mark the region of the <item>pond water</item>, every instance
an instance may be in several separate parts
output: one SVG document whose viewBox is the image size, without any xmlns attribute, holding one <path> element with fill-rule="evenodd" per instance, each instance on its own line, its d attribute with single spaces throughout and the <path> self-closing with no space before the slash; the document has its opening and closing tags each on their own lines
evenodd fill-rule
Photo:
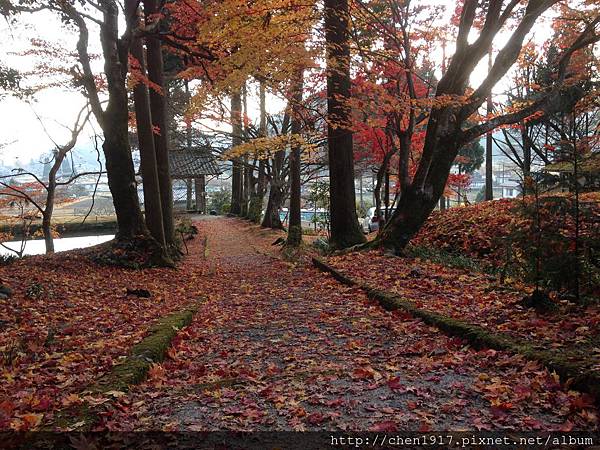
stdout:
<svg viewBox="0 0 600 450">
<path fill-rule="evenodd" d="M 55 252 L 59 252 L 73 249 L 89 247 L 95 245 L 108 241 L 114 238 L 114 235 L 91 235 L 89 236 L 58 238 L 54 239 Z M 25 249 L 25 255 L 30 255 L 45 254 L 45 244 L 43 239 L 39 240 L 31 240 L 27 241 Z M 16 250 L 20 249 L 21 241 L 8 241 L 3 244 Z M 14 255 L 15 253 L 10 251 L 2 246 L 0 246 L 0 255 Z"/>
</svg>

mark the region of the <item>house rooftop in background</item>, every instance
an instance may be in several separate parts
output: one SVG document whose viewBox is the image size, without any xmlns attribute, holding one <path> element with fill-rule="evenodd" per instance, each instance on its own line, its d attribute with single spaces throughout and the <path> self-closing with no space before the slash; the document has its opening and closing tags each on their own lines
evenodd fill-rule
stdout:
<svg viewBox="0 0 600 450">
<path fill-rule="evenodd" d="M 600 151 L 595 153 L 592 153 L 583 157 L 578 160 L 578 172 L 582 173 L 599 174 L 600 172 Z M 574 172 L 574 161 L 570 160 L 563 161 L 549 164 L 542 169 L 546 172 L 559 172 L 570 173 Z"/>
<path fill-rule="evenodd" d="M 172 179 L 192 179 L 206 175 L 219 175 L 223 172 L 219 168 L 209 147 L 193 147 L 191 148 L 184 148 L 174 149 L 169 151 L 169 165 Z"/>
<path fill-rule="evenodd" d="M 222 172 L 218 166 L 209 146 L 193 146 L 195 147 L 173 149 L 169 151 L 169 165 L 171 178 L 175 180 L 184 180 L 186 185 L 186 211 L 193 212 L 207 213 L 206 204 L 206 176 L 219 176 Z M 194 190 L 195 196 L 195 206 L 192 196 L 192 189 Z"/>
</svg>

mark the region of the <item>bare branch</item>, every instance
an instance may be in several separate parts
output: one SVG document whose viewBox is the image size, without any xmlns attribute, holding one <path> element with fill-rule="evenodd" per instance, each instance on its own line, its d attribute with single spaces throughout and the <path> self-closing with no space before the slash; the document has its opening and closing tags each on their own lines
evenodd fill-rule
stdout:
<svg viewBox="0 0 600 450">
<path fill-rule="evenodd" d="M 34 173 L 18 168 L 20 169 L 13 169 L 12 172 L 17 172 L 7 175 L 0 176 L 0 179 L 5 179 L 17 177 L 22 176 L 30 176 L 34 178 L 40 185 L 46 189 L 47 189 L 47 185 L 35 174 Z"/>
<path fill-rule="evenodd" d="M 550 93 L 526 107 L 520 110 L 514 112 L 501 115 L 481 124 L 472 127 L 462 132 L 460 141 L 463 145 L 480 136 L 500 126 L 516 123 L 536 113 L 541 112 L 545 116 L 564 109 L 565 102 L 575 104 L 583 94 L 581 86 L 572 86 L 566 89 L 559 87 L 554 88 Z"/>
<path fill-rule="evenodd" d="M 57 187 L 58 186 L 67 185 L 71 183 L 75 180 L 83 176 L 92 175 L 101 175 L 106 173 L 106 171 L 91 171 L 89 172 L 84 172 L 77 174 L 65 181 L 60 182 L 56 182 Z"/>
<path fill-rule="evenodd" d="M 89 32 L 83 16 L 68 2 L 63 2 L 63 9 L 70 19 L 75 23 L 79 30 L 79 38 L 76 46 L 83 72 L 82 83 L 85 89 L 93 113 L 102 128 L 104 125 L 105 119 L 93 73 L 90 62 L 91 58 L 88 52 Z"/>
<path fill-rule="evenodd" d="M 43 209 L 30 195 L 23 191 L 18 189 L 15 187 L 4 182 L 0 182 L 0 185 L 5 187 L 8 189 L 19 195 L 1 192 L 0 195 L 13 196 L 22 198 L 26 200 L 36 207 L 41 213 L 43 213 Z"/>
</svg>

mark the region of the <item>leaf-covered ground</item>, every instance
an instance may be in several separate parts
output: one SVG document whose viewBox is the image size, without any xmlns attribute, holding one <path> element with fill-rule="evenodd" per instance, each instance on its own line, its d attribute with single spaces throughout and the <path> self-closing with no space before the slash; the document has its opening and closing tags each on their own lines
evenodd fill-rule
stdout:
<svg viewBox="0 0 600 450">
<path fill-rule="evenodd" d="M 578 429 L 598 429 L 598 413 L 590 398 L 561 386 L 556 376 L 535 364 L 504 352 L 475 350 L 402 312 L 387 313 L 358 290 L 345 287 L 303 262 L 296 265 L 277 259 L 278 249 L 270 245 L 276 235 L 235 219 L 218 218 L 199 222 L 200 236 L 191 243 L 190 254 L 178 269 L 129 270 L 96 266 L 78 251 L 49 257 L 34 257 L 0 269 L 0 280 L 16 290 L 12 298 L 1 302 L 0 428 L 34 429 L 44 425 L 57 428 L 56 412 L 86 402 L 100 418 L 98 429 L 123 430 L 311 430 L 318 429 L 367 430 Z M 126 393 L 112 392 L 103 396 L 86 394 L 83 390 L 120 360 L 156 319 L 191 303 L 200 304 L 192 324 L 177 335 L 164 363 L 152 367 L 148 381 Z M 125 295 L 127 287 L 151 290 L 151 299 Z M 29 298 L 25 293 L 37 282 L 44 290 L 30 289 Z M 82 423 L 71 423 L 70 429 L 77 429 Z"/>
<path fill-rule="evenodd" d="M 156 269 L 134 270 L 97 265 L 88 258 L 88 251 L 75 251 L 46 256 L 33 256 L 0 268 L 0 282 L 12 288 L 14 292 L 12 298 L 0 300 L 0 429 L 34 429 L 53 422 L 56 410 L 79 404 L 83 399 L 82 391 L 126 355 L 131 346 L 142 339 L 156 319 L 198 301 L 200 291 L 198 287 L 205 276 L 208 266 L 203 256 L 202 241 L 197 238 L 191 245 L 191 254 L 177 271 L 170 269 Z M 128 289 L 147 289 L 151 294 L 150 299 L 126 294 Z"/>
<path fill-rule="evenodd" d="M 575 221 L 576 202 L 572 194 L 558 194 L 526 197 L 517 199 L 504 199 L 480 203 L 466 207 L 452 208 L 443 212 L 435 211 L 411 243 L 420 248 L 440 250 L 445 253 L 467 257 L 475 261 L 481 266 L 503 274 L 508 279 L 525 281 L 531 284 L 537 283 L 541 288 L 557 298 L 572 298 L 579 295 L 587 301 L 600 298 L 600 193 L 582 193 L 579 199 L 579 222 Z"/>
<path fill-rule="evenodd" d="M 392 431 L 396 430 L 549 429 L 598 429 L 598 413 L 589 397 L 561 387 L 557 377 L 536 364 L 507 353 L 489 350 L 477 351 L 402 312 L 387 313 L 358 290 L 340 285 L 329 276 L 303 264 L 294 265 L 274 258 L 274 251 L 265 238 L 257 245 L 256 229 L 234 219 L 200 222 L 201 235 L 208 235 L 208 281 L 198 284 L 209 300 L 202 304 L 191 325 L 178 334 L 165 363 L 153 367 L 148 381 L 98 408 L 102 420 L 98 428 L 116 430 L 310 430 L 323 429 Z"/>
<path fill-rule="evenodd" d="M 600 308 L 596 303 L 581 307 L 564 300 L 556 302 L 558 310 L 546 313 L 538 312 L 534 309 L 524 307 L 520 303 L 530 290 L 524 285 L 520 289 L 499 284 L 494 276 L 463 269 L 449 267 L 418 258 L 400 258 L 387 256 L 379 250 L 327 258 L 328 262 L 343 273 L 364 283 L 398 295 L 415 303 L 417 307 L 482 326 L 494 332 L 500 332 L 525 341 L 532 347 L 541 350 L 555 349 L 565 358 L 585 365 L 593 370 L 600 371 Z"/>
<path fill-rule="evenodd" d="M 573 238 L 575 232 L 573 195 L 557 194 L 553 196 L 541 196 L 539 202 L 539 206 L 536 211 L 534 196 L 530 196 L 525 199 L 502 199 L 489 202 L 482 202 L 466 207 L 452 208 L 442 212 L 435 210 L 412 242 L 416 245 L 430 246 L 456 253 L 457 252 L 476 258 L 483 258 L 492 265 L 499 266 L 506 264 L 507 245 L 513 245 L 513 255 L 524 252 L 520 238 L 531 244 L 535 239 L 537 213 L 539 212 L 539 224 L 542 234 L 548 235 L 552 233 L 567 238 Z M 600 194 L 596 192 L 580 194 L 580 240 L 598 239 L 600 235 Z"/>
</svg>

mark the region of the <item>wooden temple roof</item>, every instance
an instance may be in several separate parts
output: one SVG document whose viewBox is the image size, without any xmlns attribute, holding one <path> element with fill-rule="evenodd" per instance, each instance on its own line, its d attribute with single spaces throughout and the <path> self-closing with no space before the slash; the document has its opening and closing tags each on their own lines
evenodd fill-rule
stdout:
<svg viewBox="0 0 600 450">
<path fill-rule="evenodd" d="M 208 147 L 194 147 L 190 148 L 173 149 L 169 153 L 169 166 L 172 179 L 185 179 L 196 178 L 203 175 L 218 175 L 222 173 L 217 164 L 215 158 Z"/>
</svg>

